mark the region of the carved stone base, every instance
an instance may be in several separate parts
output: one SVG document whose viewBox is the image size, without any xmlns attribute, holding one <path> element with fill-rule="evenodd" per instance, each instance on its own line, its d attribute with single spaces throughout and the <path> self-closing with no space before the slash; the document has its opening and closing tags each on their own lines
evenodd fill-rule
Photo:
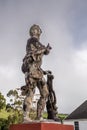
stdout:
<svg viewBox="0 0 87 130">
<path fill-rule="evenodd" d="M 74 127 L 71 125 L 65 125 L 53 122 L 54 123 L 48 122 L 32 122 L 28 123 L 20 124 L 15 124 L 11 125 L 9 130 L 74 130 Z"/>
</svg>

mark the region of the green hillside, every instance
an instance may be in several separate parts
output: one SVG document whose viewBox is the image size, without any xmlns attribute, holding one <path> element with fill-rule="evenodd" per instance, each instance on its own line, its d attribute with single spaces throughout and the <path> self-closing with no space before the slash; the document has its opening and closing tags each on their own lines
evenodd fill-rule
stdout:
<svg viewBox="0 0 87 130">
<path fill-rule="evenodd" d="M 6 112 L 6 110 L 4 109 L 0 111 L 0 118 L 7 119 L 9 117 L 7 116 L 14 114 L 11 112 Z M 58 114 L 58 115 L 61 119 L 65 119 L 63 118 L 67 117 L 67 114 Z M 47 118 L 47 114 L 46 111 L 43 115 L 44 118 Z"/>
</svg>

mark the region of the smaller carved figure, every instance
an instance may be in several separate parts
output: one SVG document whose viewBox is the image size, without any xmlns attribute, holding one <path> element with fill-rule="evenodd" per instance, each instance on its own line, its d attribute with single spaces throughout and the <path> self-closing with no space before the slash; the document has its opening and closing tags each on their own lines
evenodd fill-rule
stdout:
<svg viewBox="0 0 87 130">
<path fill-rule="evenodd" d="M 58 117 L 58 110 L 57 112 L 58 107 L 56 105 L 57 100 L 56 99 L 55 91 L 53 89 L 53 82 L 54 76 L 53 76 L 51 71 L 48 71 L 46 72 L 47 76 L 47 82 L 49 94 L 48 97 L 46 104 L 47 111 L 48 117 L 46 118 L 51 119 L 55 121 L 60 121 L 60 119 Z"/>
</svg>

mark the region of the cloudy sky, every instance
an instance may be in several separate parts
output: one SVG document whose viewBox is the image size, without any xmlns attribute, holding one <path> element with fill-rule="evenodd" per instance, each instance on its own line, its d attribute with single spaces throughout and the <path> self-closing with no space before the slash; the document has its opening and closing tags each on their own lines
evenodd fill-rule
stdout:
<svg viewBox="0 0 87 130">
<path fill-rule="evenodd" d="M 5 95 L 10 89 L 14 89 L 21 86 L 25 84 L 24 79 L 24 75 L 21 71 L 21 68 L 22 60 L 25 54 L 26 43 L 28 38 L 29 38 L 29 34 L 28 34 L 30 26 L 34 24 L 39 24 L 42 29 L 43 32 L 40 41 L 46 46 L 49 42 L 52 47 L 51 53 L 47 56 L 44 56 L 42 68 L 43 67 L 44 70 L 48 70 L 48 69 L 52 70 L 53 73 L 55 77 L 54 82 L 54 89 L 56 93 L 57 99 L 58 109 L 59 113 L 70 113 L 77 107 L 87 99 L 87 0 L 0 0 L 0 91 Z"/>
</svg>

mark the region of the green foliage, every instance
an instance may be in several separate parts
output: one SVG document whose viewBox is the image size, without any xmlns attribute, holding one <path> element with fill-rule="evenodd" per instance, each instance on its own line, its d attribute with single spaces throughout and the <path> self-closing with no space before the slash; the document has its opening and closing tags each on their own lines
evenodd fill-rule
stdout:
<svg viewBox="0 0 87 130">
<path fill-rule="evenodd" d="M 62 122 L 67 116 L 67 114 L 57 114 L 57 118 L 58 116 Z M 44 112 L 43 117 L 45 119 L 47 119 L 47 112 Z"/>
<path fill-rule="evenodd" d="M 6 100 L 2 94 L 0 91 L 0 112 L 2 108 L 3 109 L 6 105 Z"/>
<path fill-rule="evenodd" d="M 67 114 L 58 114 L 58 117 L 62 120 L 63 120 L 69 115 Z"/>
<path fill-rule="evenodd" d="M 10 111 L 14 108 L 8 103 L 6 106 L 6 111 L 8 112 L 12 112 Z"/>
<path fill-rule="evenodd" d="M 9 97 L 11 96 L 18 97 L 18 93 L 17 90 L 10 90 L 7 94 L 8 98 Z"/>
<path fill-rule="evenodd" d="M 0 130 L 8 130 L 9 128 L 9 124 L 7 120 L 2 118 L 0 118 Z"/>
<path fill-rule="evenodd" d="M 10 90 L 7 95 L 8 97 L 12 97 L 12 99 L 10 99 L 10 102 L 12 103 L 8 103 L 6 106 L 6 100 L 2 94 L 0 92 L 0 111 L 1 109 L 0 114 L 0 130 L 8 130 L 11 123 L 12 124 L 21 123 L 23 120 L 23 111 L 22 113 L 21 109 L 17 109 L 17 108 L 21 108 L 21 105 L 22 103 L 18 95 L 18 92 L 15 90 Z"/>
<path fill-rule="evenodd" d="M 46 119 L 47 119 L 47 112 L 44 112 L 43 114 L 43 118 Z"/>
<path fill-rule="evenodd" d="M 0 112 L 0 118 L 7 119 L 9 115 L 8 111 L 7 113 L 5 109 L 2 109 Z"/>
<path fill-rule="evenodd" d="M 21 123 L 23 120 L 23 115 L 22 111 L 18 111 L 17 109 L 15 110 L 14 110 L 13 114 L 12 114 L 8 116 L 8 120 L 9 124 L 14 124 Z"/>
<path fill-rule="evenodd" d="M 23 119 L 23 115 L 21 111 L 15 110 L 14 111 L 12 110 L 14 112 L 10 112 L 9 115 L 7 112 L 7 116 L 9 117 L 5 118 L 0 118 L 0 130 L 8 130 L 10 125 L 13 124 L 21 123 Z"/>
<path fill-rule="evenodd" d="M 0 114 L 0 130 L 8 130 L 10 125 L 13 124 L 22 123 L 23 119 L 23 113 L 22 108 L 21 110 L 22 104 L 21 97 L 19 96 L 17 91 L 15 90 L 10 90 L 7 95 L 9 97 L 11 97 L 10 102 L 9 104 L 6 104 L 6 100 L 2 94 L 0 92 L 0 111 L 1 109 Z M 36 110 L 34 110 L 32 109 L 29 116 L 34 120 L 36 116 Z M 58 114 L 58 116 L 61 120 L 61 122 L 64 120 L 67 115 L 65 114 Z M 46 119 L 47 117 L 47 112 L 44 112 L 43 117 L 44 118 Z"/>
<path fill-rule="evenodd" d="M 22 103 L 21 96 L 19 96 L 19 94 L 17 90 L 11 90 L 7 93 L 7 97 L 11 98 L 10 101 L 10 106 L 14 108 L 14 109 L 18 108 L 16 109 L 22 109 Z"/>
</svg>

